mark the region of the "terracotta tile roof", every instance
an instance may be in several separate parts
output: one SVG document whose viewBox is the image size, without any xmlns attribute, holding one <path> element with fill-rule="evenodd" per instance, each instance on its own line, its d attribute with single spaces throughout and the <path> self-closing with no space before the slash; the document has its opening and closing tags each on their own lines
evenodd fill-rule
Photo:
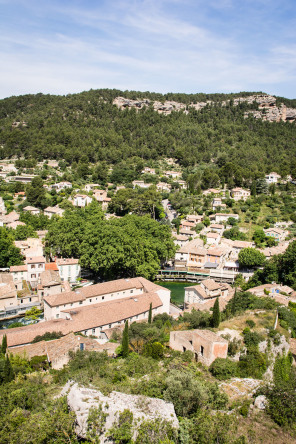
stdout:
<svg viewBox="0 0 296 444">
<path fill-rule="evenodd" d="M 32 206 L 27 206 L 22 209 L 25 211 L 37 211 L 35 210 L 40 211 L 38 208 Z"/>
<path fill-rule="evenodd" d="M 14 222 L 7 223 L 6 226 L 8 228 L 15 229 L 19 226 L 23 226 L 27 225 L 23 222 L 17 221 L 12 221 Z"/>
<path fill-rule="evenodd" d="M 58 271 L 58 268 L 56 262 L 52 262 L 50 263 L 46 263 L 45 266 L 45 270 L 51 270 Z"/>
<path fill-rule="evenodd" d="M 59 285 L 61 284 L 61 279 L 59 274 L 58 271 L 57 271 L 50 269 L 48 270 L 46 270 L 40 274 L 40 279 L 42 287 L 45 287 Z"/>
<path fill-rule="evenodd" d="M 203 246 L 203 242 L 202 239 L 197 238 L 192 240 L 185 245 L 181 247 L 178 251 L 178 253 L 189 253 L 195 251 L 195 252 L 200 251 L 205 251 L 205 249 L 201 248 Z"/>
<path fill-rule="evenodd" d="M 158 295 L 154 293 L 146 293 L 142 295 L 138 295 L 133 298 L 125 298 L 113 301 L 96 304 L 75 309 L 63 310 L 71 315 L 72 320 L 60 319 L 56 319 L 48 321 L 43 321 L 36 324 L 10 329 L 0 330 L 0 342 L 4 334 L 6 334 L 9 347 L 31 343 L 37 335 L 42 335 L 47 332 L 61 331 L 65 335 L 72 331 L 78 332 L 110 324 L 133 317 L 142 313 L 149 311 L 150 303 L 152 303 L 152 308 L 156 308 L 163 305 Z"/>
<path fill-rule="evenodd" d="M 113 301 L 104 302 L 97 304 L 90 305 L 78 308 L 72 308 L 63 310 L 64 313 L 69 313 L 72 318 L 73 330 L 76 331 L 82 331 L 93 328 L 115 323 L 116 322 L 125 320 L 135 316 L 149 311 L 150 303 L 152 303 L 152 309 L 162 306 L 162 303 L 158 295 L 154 293 L 147 293 L 142 295 L 138 295 L 134 297 L 120 299 Z"/>
<path fill-rule="evenodd" d="M 154 291 L 162 287 L 160 287 L 155 284 L 151 283 L 147 280 L 139 277 L 140 278 L 123 279 L 115 280 L 107 282 L 97 284 L 82 288 L 77 289 L 76 291 L 72 291 L 58 294 L 59 295 L 50 295 L 43 298 L 45 302 L 52 307 L 74 302 L 82 301 L 87 298 L 94 297 L 126 290 L 135 288 L 139 289 L 145 286 L 154 290 L 146 290 L 149 291 Z"/>
<path fill-rule="evenodd" d="M 224 227 L 224 225 L 220 224 L 212 224 L 208 227 L 211 229 L 223 229 Z"/>
<path fill-rule="evenodd" d="M 41 263 L 45 263 L 45 258 L 42 256 L 38 256 L 36 257 L 27 257 L 26 259 L 26 263 L 29 264 Z"/>
<path fill-rule="evenodd" d="M 236 241 L 233 242 L 233 247 L 236 248 L 241 248 L 241 249 L 245 248 L 249 248 L 253 247 L 254 244 L 252 242 L 236 240 Z"/>
<path fill-rule="evenodd" d="M 203 280 L 201 284 L 206 287 L 209 291 L 215 290 L 221 288 L 221 285 L 217 282 L 216 282 L 212 279 L 205 279 L 207 280 Z"/>
<path fill-rule="evenodd" d="M 27 271 L 27 265 L 19 265 L 17 266 L 11 266 L 10 268 L 10 272 L 16 272 Z"/>
<path fill-rule="evenodd" d="M 207 233 L 207 237 L 211 239 L 212 237 L 212 239 L 216 239 L 219 238 L 220 235 L 218 233 L 214 233 L 210 232 L 211 233 Z"/>
<path fill-rule="evenodd" d="M 118 346 L 118 343 L 113 343 L 99 344 L 96 339 L 77 335 L 71 332 L 62 338 L 49 341 L 41 341 L 37 343 L 11 348 L 9 350 L 10 354 L 26 357 L 28 360 L 35 356 L 41 356 L 46 355 L 49 361 L 54 363 L 64 356 L 68 355 L 69 351 L 78 351 L 81 342 L 84 344 L 84 349 L 91 351 L 99 351 L 107 350 L 108 354 L 112 354 Z"/>
<path fill-rule="evenodd" d="M 57 258 L 56 261 L 57 265 L 63 266 L 61 265 L 74 265 L 79 263 L 79 259 L 71 258 Z"/>
<path fill-rule="evenodd" d="M 213 256 L 221 256 L 223 255 L 223 251 L 219 249 L 214 249 L 215 248 L 211 249 L 208 249 L 207 253 L 209 257 L 210 255 Z"/>
</svg>

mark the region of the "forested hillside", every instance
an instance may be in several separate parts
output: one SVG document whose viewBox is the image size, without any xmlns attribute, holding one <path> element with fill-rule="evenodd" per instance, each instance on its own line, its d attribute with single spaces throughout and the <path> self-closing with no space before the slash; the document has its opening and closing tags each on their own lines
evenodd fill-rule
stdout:
<svg viewBox="0 0 296 444">
<path fill-rule="evenodd" d="M 238 184 L 242 178 L 247 181 L 263 176 L 265 172 L 275 171 L 284 176 L 288 174 L 296 177 L 296 133 L 295 122 L 268 122 L 251 118 L 244 119 L 244 113 L 249 110 L 255 110 L 258 105 L 244 102 L 234 107 L 232 99 L 236 97 L 244 97 L 254 93 L 224 94 L 160 94 L 144 92 L 109 90 L 89 90 L 91 91 L 65 96 L 56 96 L 39 94 L 7 98 L 0 101 L 0 116 L 1 120 L 0 135 L 0 159 L 15 156 L 40 160 L 49 158 L 64 159 L 69 164 L 80 161 L 99 162 L 105 161 L 109 164 L 115 164 L 123 160 L 138 162 L 141 158 L 146 161 L 170 157 L 176 158 L 191 174 L 198 168 L 207 168 L 218 174 L 221 180 L 227 182 L 232 177 Z M 182 111 L 164 115 L 155 112 L 151 106 L 140 110 L 130 109 L 121 110 L 111 103 L 119 95 L 130 99 L 143 98 L 160 101 L 173 100 L 187 104 L 210 100 L 214 102 L 200 110 L 189 108 L 187 114 Z M 295 106 L 295 101 L 280 98 L 279 101 L 291 107 Z M 224 100 L 230 100 L 225 107 L 221 105 Z"/>
</svg>

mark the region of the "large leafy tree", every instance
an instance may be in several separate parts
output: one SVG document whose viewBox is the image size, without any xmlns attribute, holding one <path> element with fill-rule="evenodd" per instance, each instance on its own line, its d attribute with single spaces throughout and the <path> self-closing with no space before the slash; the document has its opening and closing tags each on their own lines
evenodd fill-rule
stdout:
<svg viewBox="0 0 296 444">
<path fill-rule="evenodd" d="M 164 261 L 174 255 L 175 247 L 171 235 L 171 229 L 166 225 L 160 224 L 148 216 L 127 215 L 119 219 L 113 218 L 105 220 L 102 212 L 95 205 L 90 205 L 84 210 L 67 211 L 63 217 L 51 224 L 46 240 L 46 250 L 48 254 L 79 258 L 82 266 L 91 270 L 104 279 L 141 275 L 147 278 L 153 278 Z"/>
<path fill-rule="evenodd" d="M 20 253 L 20 249 L 14 246 L 14 236 L 12 232 L 6 228 L 0 227 L 0 267 L 3 268 L 9 267 L 13 265 L 19 265 L 23 263 L 23 259 Z"/>
<path fill-rule="evenodd" d="M 265 257 L 264 254 L 254 248 L 245 248 L 240 251 L 238 256 L 240 267 L 255 268 L 263 265 L 265 261 Z"/>
</svg>

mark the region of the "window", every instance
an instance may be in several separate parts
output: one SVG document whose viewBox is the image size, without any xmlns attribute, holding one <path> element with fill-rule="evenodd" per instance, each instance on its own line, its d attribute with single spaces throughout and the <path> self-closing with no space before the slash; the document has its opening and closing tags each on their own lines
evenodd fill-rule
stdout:
<svg viewBox="0 0 296 444">
<path fill-rule="evenodd" d="M 134 290 L 130 290 L 130 293 L 133 293 Z"/>
<path fill-rule="evenodd" d="M 29 299 L 29 302 L 33 301 L 32 300 L 31 296 Z"/>
<path fill-rule="evenodd" d="M 32 280 L 34 278 L 36 278 L 36 274 L 32 274 L 31 276 Z"/>
<path fill-rule="evenodd" d="M 59 314 L 56 314 L 56 318 L 58 319 L 59 318 Z"/>
<path fill-rule="evenodd" d="M 92 299 L 89 299 L 90 304 L 92 301 Z"/>
<path fill-rule="evenodd" d="M 192 346 L 192 340 L 189 340 L 189 342 Z"/>
<path fill-rule="evenodd" d="M 112 324 L 109 324 L 109 328 L 113 327 L 112 326 Z"/>
<path fill-rule="evenodd" d="M 31 265 L 31 269 L 35 269 L 36 267 L 36 265 Z"/>
<path fill-rule="evenodd" d="M 82 305 L 82 301 L 79 301 L 79 305 Z"/>
<path fill-rule="evenodd" d="M 38 268 L 42 268 L 44 266 L 42 264 L 38 264 Z"/>
<path fill-rule="evenodd" d="M 79 345 L 80 351 L 83 351 L 84 349 L 84 343 L 80 343 Z"/>
<path fill-rule="evenodd" d="M 92 334 L 95 334 L 96 330 L 94 327 L 92 330 Z"/>
<path fill-rule="evenodd" d="M 85 330 L 85 335 L 87 335 L 87 330 Z"/>
<path fill-rule="evenodd" d="M 102 300 L 104 300 L 104 298 L 106 297 L 102 296 Z"/>
<path fill-rule="evenodd" d="M 21 303 L 23 303 L 23 299 L 21 299 Z"/>
<path fill-rule="evenodd" d="M 204 354 L 204 348 L 202 345 L 200 348 L 200 352 L 203 357 Z"/>
</svg>

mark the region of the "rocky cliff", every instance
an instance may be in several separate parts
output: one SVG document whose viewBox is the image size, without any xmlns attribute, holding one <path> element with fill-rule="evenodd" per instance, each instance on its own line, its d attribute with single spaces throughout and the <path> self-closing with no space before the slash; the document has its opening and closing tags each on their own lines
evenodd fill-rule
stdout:
<svg viewBox="0 0 296 444">
<path fill-rule="evenodd" d="M 250 115 L 257 119 L 261 119 L 265 121 L 275 122 L 284 121 L 288 121 L 292 122 L 296 120 L 296 109 L 288 108 L 283 104 L 276 106 L 276 97 L 265 94 L 259 94 L 246 97 L 241 97 L 233 99 L 233 105 L 237 106 L 242 103 L 252 104 L 256 102 L 258 105 L 258 110 L 245 111 L 244 117 L 248 118 Z M 182 111 L 187 114 L 189 108 L 193 108 L 197 110 L 200 110 L 206 106 L 211 106 L 214 102 L 210 101 L 194 103 L 187 105 L 183 103 L 172 101 L 166 101 L 162 103 L 158 101 L 152 101 L 148 99 L 140 99 L 134 100 L 121 97 L 116 97 L 112 103 L 120 109 L 130 109 L 134 108 L 138 110 L 150 106 L 157 112 L 161 114 L 168 115 L 174 111 Z M 221 102 L 222 106 L 225 106 L 231 102 L 229 100 Z"/>
</svg>

